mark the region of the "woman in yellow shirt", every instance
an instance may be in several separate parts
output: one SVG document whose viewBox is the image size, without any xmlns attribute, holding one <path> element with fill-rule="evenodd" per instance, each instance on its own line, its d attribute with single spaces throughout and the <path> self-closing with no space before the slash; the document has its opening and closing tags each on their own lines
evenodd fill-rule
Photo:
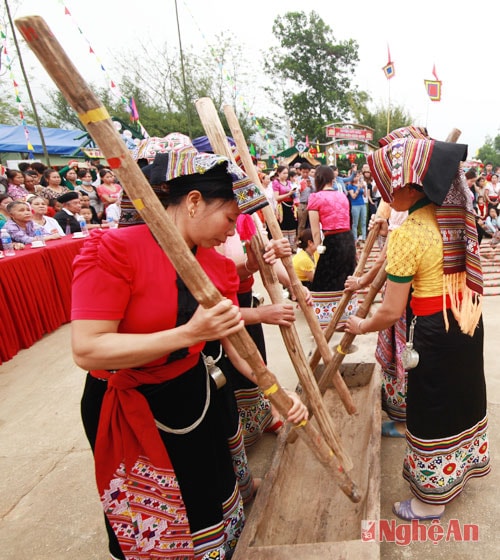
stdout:
<svg viewBox="0 0 500 560">
<path fill-rule="evenodd" d="M 486 394 L 483 360 L 483 328 L 481 314 L 482 275 L 472 201 L 460 163 L 466 158 L 467 146 L 421 139 L 406 138 L 393 141 L 368 157 L 369 166 L 385 201 L 396 211 L 409 211 L 408 219 L 389 237 L 387 259 L 387 284 L 384 301 L 371 318 L 351 317 L 345 330 L 357 334 L 385 329 L 395 323 L 403 312 L 412 288 L 407 324 L 413 349 L 401 358 L 408 373 L 406 451 L 403 467 L 403 476 L 409 483 L 414 497 L 394 504 L 393 512 L 402 519 L 440 519 L 447 503 L 459 495 L 470 478 L 482 476 L 489 472 L 489 448 L 487 434 Z"/>
</svg>

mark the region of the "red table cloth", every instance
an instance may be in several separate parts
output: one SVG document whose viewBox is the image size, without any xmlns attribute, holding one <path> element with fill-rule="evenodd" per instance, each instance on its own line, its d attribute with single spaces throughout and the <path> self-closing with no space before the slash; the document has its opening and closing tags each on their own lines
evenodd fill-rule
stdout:
<svg viewBox="0 0 500 560">
<path fill-rule="evenodd" d="M 70 320 L 72 267 L 72 263 L 84 243 L 84 239 L 76 239 L 66 237 L 59 240 L 48 241 L 45 247 L 32 249 L 29 245 L 23 251 L 16 251 L 16 256 L 0 258 L 0 363 L 9 360 L 21 349 L 30 347 L 45 334 L 53 331 Z"/>
</svg>

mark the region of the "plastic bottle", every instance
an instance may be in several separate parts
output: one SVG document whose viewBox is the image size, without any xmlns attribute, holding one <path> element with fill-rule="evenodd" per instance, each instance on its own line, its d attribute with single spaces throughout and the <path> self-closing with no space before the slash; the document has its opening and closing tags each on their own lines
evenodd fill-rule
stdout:
<svg viewBox="0 0 500 560">
<path fill-rule="evenodd" d="M 118 223 L 110 216 L 111 217 L 107 217 L 106 220 L 108 222 L 109 226 L 109 228 L 116 228 L 118 227 Z"/>
<path fill-rule="evenodd" d="M 65 231 L 65 235 L 71 235 L 71 227 L 70 223 L 69 218 L 67 218 L 66 223 Z"/>
<path fill-rule="evenodd" d="M 0 233 L 0 237 L 2 244 L 5 257 L 6 256 L 14 256 L 15 254 L 13 243 L 10 235 L 7 229 L 2 229 Z"/>
<path fill-rule="evenodd" d="M 34 239 L 37 243 L 38 246 L 42 245 L 45 246 L 45 242 L 42 227 L 41 229 L 38 225 L 35 229 L 34 235 Z"/>
<path fill-rule="evenodd" d="M 88 236 L 89 232 L 88 230 L 86 221 L 82 218 L 80 221 L 80 225 L 81 231 L 82 232 L 84 236 Z"/>
</svg>

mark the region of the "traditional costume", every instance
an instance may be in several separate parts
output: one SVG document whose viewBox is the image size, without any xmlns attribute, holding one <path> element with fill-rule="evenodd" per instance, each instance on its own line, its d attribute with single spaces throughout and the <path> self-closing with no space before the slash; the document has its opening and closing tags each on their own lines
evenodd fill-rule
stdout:
<svg viewBox="0 0 500 560">
<path fill-rule="evenodd" d="M 482 279 L 477 238 L 472 203 L 464 175 L 458 166 L 465 158 L 467 149 L 464 145 L 412 138 L 397 138 L 367 158 L 370 168 L 384 199 L 390 203 L 393 190 L 414 185 L 421 187 L 426 195 L 410 208 L 408 219 L 390 235 L 386 271 L 392 282 L 411 282 L 413 289 L 407 321 L 414 323 L 414 348 L 419 354 L 419 364 L 408 372 L 407 410 L 407 450 L 402 471 L 416 497 L 429 504 L 446 504 L 460 493 L 469 479 L 487 474 L 490 470 L 487 431 L 486 393 L 483 363 L 483 327 L 481 317 Z"/>
<path fill-rule="evenodd" d="M 86 432 L 94 452 L 97 484 L 107 521 L 111 552 L 114 557 L 129 560 L 160 558 L 208 560 L 230 558 L 244 523 L 243 506 L 227 437 L 226 416 L 220 405 L 216 384 L 209 374 L 201 353 L 205 343 L 200 343 L 192 347 L 181 349 L 140 367 L 115 371 L 97 370 L 89 372 L 82 401 L 82 415 Z M 147 227 L 139 225 L 133 228 L 92 232 L 74 265 L 72 320 L 119 320 L 118 333 L 148 333 L 170 329 L 188 322 L 198 305 Z M 247 212 L 267 203 L 251 182 L 224 157 L 196 153 L 188 149 L 161 155 L 151 169 L 168 187 L 182 193 L 197 185 L 202 193 L 205 185 L 220 185 L 221 190 L 232 189 Z M 196 247 L 193 251 L 197 260 L 221 294 L 236 303 L 236 292 L 239 282 L 234 263 L 211 249 Z M 248 201 L 254 194 L 255 207 Z"/>
<path fill-rule="evenodd" d="M 356 264 L 356 251 L 354 239 L 350 227 L 349 202 L 344 193 L 327 188 L 311 194 L 308 201 L 308 211 L 317 211 L 319 215 L 319 220 L 324 237 L 323 242 L 325 249 L 319 258 L 311 286 L 311 292 L 314 310 L 322 329 L 328 325 L 343 295 L 345 281 L 354 271 Z M 358 298 L 354 294 L 344 311 L 343 316 L 337 325 L 338 330 L 344 327 L 348 317 L 356 314 L 358 307 Z"/>
</svg>

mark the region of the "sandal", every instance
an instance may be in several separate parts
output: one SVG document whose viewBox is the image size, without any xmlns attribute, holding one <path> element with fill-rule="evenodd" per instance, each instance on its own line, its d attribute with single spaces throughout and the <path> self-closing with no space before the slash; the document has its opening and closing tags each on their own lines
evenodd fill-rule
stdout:
<svg viewBox="0 0 500 560">
<path fill-rule="evenodd" d="M 398 517 L 406 521 L 417 520 L 428 520 L 439 519 L 443 516 L 444 511 L 440 514 L 423 515 L 422 516 L 415 514 L 412 508 L 412 498 L 404 501 L 394 503 L 392 509 L 393 513 Z M 399 503 L 399 506 L 395 505 Z"/>
<path fill-rule="evenodd" d="M 386 421 L 388 422 L 383 422 L 382 425 L 381 432 L 383 437 L 404 438 L 405 434 L 400 432 L 396 427 L 396 423 L 393 421 Z"/>
</svg>

